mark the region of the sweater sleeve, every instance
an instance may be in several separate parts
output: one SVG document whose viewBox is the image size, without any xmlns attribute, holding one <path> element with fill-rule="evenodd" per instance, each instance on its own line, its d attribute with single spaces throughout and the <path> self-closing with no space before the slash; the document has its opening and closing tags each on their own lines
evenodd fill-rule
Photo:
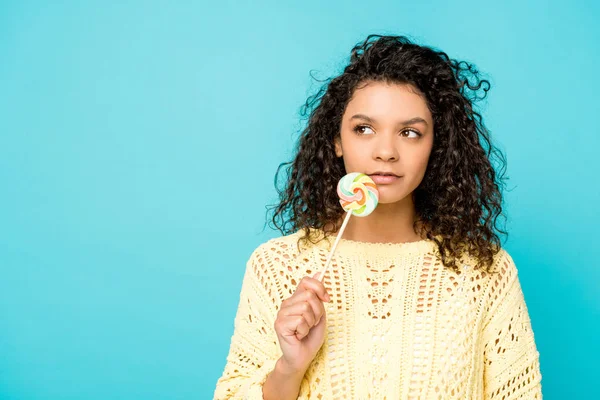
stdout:
<svg viewBox="0 0 600 400">
<path fill-rule="evenodd" d="M 228 399 L 263 400 L 262 386 L 266 380 L 267 376 L 273 369 L 277 360 L 281 356 L 274 327 L 274 321 L 276 317 L 276 308 L 271 295 L 276 293 L 271 277 L 266 275 L 262 251 L 259 246 L 252 254 L 247 262 L 234 323 L 234 331 L 231 339 L 229 351 L 222 376 L 218 379 L 213 399 Z"/>
<path fill-rule="evenodd" d="M 528 311 L 518 276 L 518 271 L 511 257 L 506 251 L 502 249 L 502 256 L 499 261 L 499 270 L 492 281 L 486 319 L 483 332 L 484 358 L 484 390 L 486 399 L 510 400 L 515 399 L 542 399 L 539 357 Z"/>
</svg>

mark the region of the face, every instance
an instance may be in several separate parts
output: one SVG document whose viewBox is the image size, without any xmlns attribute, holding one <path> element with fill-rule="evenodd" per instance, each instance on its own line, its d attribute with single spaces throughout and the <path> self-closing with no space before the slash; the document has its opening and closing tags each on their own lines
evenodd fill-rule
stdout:
<svg viewBox="0 0 600 400">
<path fill-rule="evenodd" d="M 408 200 L 412 201 L 411 194 L 420 184 L 424 176 L 433 144 L 434 127 L 431 114 L 424 99 L 418 93 L 414 87 L 403 84 L 393 84 L 381 82 L 369 82 L 366 86 L 362 84 L 358 86 L 348 104 L 342 118 L 340 137 L 335 142 L 336 153 L 338 157 L 343 157 L 346 173 L 361 172 L 370 176 L 378 186 L 380 204 L 390 204 Z"/>
</svg>

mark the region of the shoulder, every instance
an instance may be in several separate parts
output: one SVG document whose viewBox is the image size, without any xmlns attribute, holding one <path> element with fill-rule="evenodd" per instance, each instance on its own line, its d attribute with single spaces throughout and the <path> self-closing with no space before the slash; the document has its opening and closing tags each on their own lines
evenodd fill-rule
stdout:
<svg viewBox="0 0 600 400">
<path fill-rule="evenodd" d="M 492 267 L 490 272 L 476 271 L 482 279 L 482 285 L 485 289 L 484 294 L 485 310 L 486 318 L 509 311 L 522 302 L 524 297 L 519 279 L 519 272 L 516 264 L 511 254 L 505 248 L 501 248 L 499 252 L 494 257 Z"/>
<path fill-rule="evenodd" d="M 277 258 L 281 257 L 286 258 L 293 254 L 298 252 L 298 241 L 300 237 L 300 232 L 299 231 L 286 235 L 278 236 L 267 240 L 259 244 L 252 252 L 250 259 L 255 259 L 267 256 Z"/>
<path fill-rule="evenodd" d="M 519 286 L 518 268 L 513 258 L 507 249 L 501 247 L 494 256 L 490 268 L 482 267 L 476 268 L 478 260 L 474 257 L 467 255 L 461 257 L 461 273 L 465 275 L 463 279 L 471 281 L 484 298 L 488 304 L 492 304 L 503 298 L 509 292 L 514 293 L 515 286 Z"/>
<path fill-rule="evenodd" d="M 506 284 L 511 281 L 518 279 L 518 270 L 515 262 L 512 256 L 505 248 L 501 248 L 499 252 L 494 256 L 492 267 L 491 278 L 493 282 Z"/>
<path fill-rule="evenodd" d="M 249 258 L 248 263 L 248 267 L 253 266 L 258 274 L 263 275 L 281 275 L 280 271 L 289 272 L 294 272 L 301 269 L 299 265 L 304 265 L 309 262 L 311 255 L 306 246 L 299 241 L 303 235 L 301 230 L 293 233 L 272 238 L 261 243 L 254 249 Z"/>
<path fill-rule="evenodd" d="M 503 279 L 503 277 L 517 274 L 517 267 L 510 253 L 502 246 L 493 257 L 490 269 L 482 267 L 477 269 L 478 259 L 468 254 L 464 254 L 459 258 L 463 269 L 469 269 L 474 272 L 477 273 L 483 277 L 487 277 L 490 279 Z"/>
<path fill-rule="evenodd" d="M 305 276 L 309 276 L 315 272 L 314 255 L 312 251 L 306 251 L 307 247 L 298 246 L 298 242 L 302 235 L 302 230 L 291 234 L 277 237 L 264 241 L 255 248 L 247 262 L 246 275 L 259 282 L 265 291 L 269 292 L 271 296 L 278 296 L 280 300 L 291 295 L 300 280 Z"/>
</svg>

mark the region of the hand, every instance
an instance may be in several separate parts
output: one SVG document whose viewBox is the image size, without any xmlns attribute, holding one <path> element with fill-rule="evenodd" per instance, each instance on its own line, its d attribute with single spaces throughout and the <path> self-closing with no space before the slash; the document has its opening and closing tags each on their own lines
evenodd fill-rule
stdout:
<svg viewBox="0 0 600 400">
<path fill-rule="evenodd" d="M 274 326 L 283 355 L 280 361 L 288 373 L 304 373 L 316 355 L 324 341 L 326 324 L 326 317 L 323 302 L 330 302 L 330 297 L 322 283 L 315 278 L 319 273 L 315 273 L 312 278 L 307 276 L 302 279 L 292 296 L 282 302 Z"/>
</svg>

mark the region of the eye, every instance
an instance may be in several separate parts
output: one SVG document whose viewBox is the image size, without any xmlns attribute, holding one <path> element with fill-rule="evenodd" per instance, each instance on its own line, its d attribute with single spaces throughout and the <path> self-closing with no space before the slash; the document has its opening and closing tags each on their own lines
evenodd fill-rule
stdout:
<svg viewBox="0 0 600 400">
<path fill-rule="evenodd" d="M 415 134 L 417 136 L 413 136 L 413 138 L 417 138 L 422 136 L 422 134 L 417 131 L 413 129 L 406 129 L 402 131 L 401 134 L 404 134 L 406 132 L 411 132 Z"/>
<path fill-rule="evenodd" d="M 369 126 L 365 125 L 358 125 L 352 130 L 358 135 L 365 135 L 368 133 L 364 133 L 364 129 L 370 129 L 372 132 L 372 130 Z"/>
</svg>

